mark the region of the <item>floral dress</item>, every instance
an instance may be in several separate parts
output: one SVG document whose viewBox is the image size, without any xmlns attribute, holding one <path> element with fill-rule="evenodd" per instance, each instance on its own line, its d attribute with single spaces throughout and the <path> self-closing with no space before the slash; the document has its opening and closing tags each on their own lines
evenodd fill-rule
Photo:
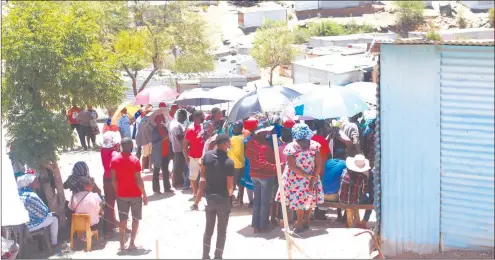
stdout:
<svg viewBox="0 0 495 260">
<path fill-rule="evenodd" d="M 309 178 L 296 175 L 296 173 L 290 170 L 287 163 L 283 176 L 284 189 L 286 200 L 286 205 L 292 210 L 309 210 L 324 202 L 324 195 L 320 178 L 317 176 L 317 181 L 312 188 L 308 187 L 310 182 Z M 320 147 L 319 143 L 314 141 L 310 141 L 310 147 L 306 151 L 296 147 L 294 142 L 287 145 L 283 153 L 288 156 L 294 155 L 296 160 L 296 165 L 310 175 L 315 168 L 315 156 Z M 278 192 L 276 200 L 280 202 L 280 192 Z"/>
</svg>

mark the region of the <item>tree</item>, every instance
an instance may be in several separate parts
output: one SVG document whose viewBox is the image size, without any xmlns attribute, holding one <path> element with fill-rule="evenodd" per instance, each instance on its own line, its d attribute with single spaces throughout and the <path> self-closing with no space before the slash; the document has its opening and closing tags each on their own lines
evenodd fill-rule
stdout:
<svg viewBox="0 0 495 260">
<path fill-rule="evenodd" d="M 51 210 L 59 213 L 61 226 L 65 226 L 65 200 L 60 173 L 57 164 L 58 152 L 60 148 L 69 144 L 71 139 L 71 130 L 60 111 L 74 104 L 81 106 L 86 105 L 98 106 L 119 104 L 123 97 L 123 86 L 115 56 L 111 51 L 101 44 L 101 28 L 96 14 L 89 9 L 85 3 L 77 2 L 31 1 L 9 2 L 9 13 L 3 18 L 2 35 L 2 56 L 5 70 L 2 85 L 2 114 L 10 144 L 14 144 L 13 156 L 39 171 L 41 184 Z M 51 186 L 47 169 L 51 171 L 55 180 L 55 189 Z"/>
<path fill-rule="evenodd" d="M 396 26 L 402 37 L 407 37 L 408 32 L 417 29 L 417 27 L 424 24 L 424 13 L 425 5 L 424 1 L 396 1 L 395 4 L 397 8 L 397 15 Z"/>
<path fill-rule="evenodd" d="M 179 1 L 171 1 L 164 5 L 151 5 L 135 1 L 131 11 L 134 17 L 134 21 L 137 26 L 133 28 L 129 28 L 118 33 L 114 43 L 114 49 L 118 56 L 123 68 L 131 79 L 134 96 L 142 91 L 158 70 L 166 68 L 179 73 L 191 73 L 214 70 L 213 56 L 208 53 L 211 45 L 205 32 L 207 24 L 200 16 L 188 10 L 187 3 Z M 137 87 L 137 77 L 139 72 L 150 66 L 151 63 L 152 68 L 141 86 Z"/>
<path fill-rule="evenodd" d="M 298 52 L 292 45 L 294 42 L 294 34 L 290 31 L 285 22 L 281 22 L 266 22 L 259 28 L 257 30 L 254 37 L 252 55 L 260 67 L 268 67 L 270 70 L 270 75 L 269 84 L 273 86 L 273 73 L 274 69 L 281 65 L 290 64 Z"/>
</svg>

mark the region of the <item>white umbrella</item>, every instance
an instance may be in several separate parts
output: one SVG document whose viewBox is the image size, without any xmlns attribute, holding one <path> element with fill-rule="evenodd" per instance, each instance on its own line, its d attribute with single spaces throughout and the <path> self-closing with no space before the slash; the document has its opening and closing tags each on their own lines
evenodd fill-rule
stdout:
<svg viewBox="0 0 495 260">
<path fill-rule="evenodd" d="M 323 119 L 343 117 L 349 117 L 364 111 L 368 110 L 368 106 L 364 100 L 355 92 L 341 87 L 334 87 L 330 88 L 319 88 L 298 97 L 291 103 L 295 106 L 296 115 L 318 119 Z"/>
<path fill-rule="evenodd" d="M 347 85 L 344 88 L 357 92 L 361 97 L 362 99 L 368 103 L 375 105 L 378 103 L 376 101 L 377 85 L 376 83 L 368 82 L 355 82 Z"/>
<path fill-rule="evenodd" d="M 229 101 L 229 100 L 220 99 L 216 98 L 211 98 L 210 94 L 209 93 L 209 89 L 199 88 L 194 88 L 196 89 L 191 89 L 184 92 L 176 99 L 175 103 L 179 105 L 189 105 L 193 106 L 212 105 Z"/>
<path fill-rule="evenodd" d="M 285 86 L 292 89 L 302 94 L 305 94 L 317 88 L 324 87 L 329 87 L 327 86 L 321 86 L 311 83 L 299 83 L 301 84 L 296 84 L 288 86 Z"/>
<path fill-rule="evenodd" d="M 232 86 L 221 86 L 212 89 L 208 91 L 210 98 L 226 100 L 231 101 L 236 101 L 240 99 L 242 97 L 247 94 L 247 92 L 240 88 Z"/>
</svg>

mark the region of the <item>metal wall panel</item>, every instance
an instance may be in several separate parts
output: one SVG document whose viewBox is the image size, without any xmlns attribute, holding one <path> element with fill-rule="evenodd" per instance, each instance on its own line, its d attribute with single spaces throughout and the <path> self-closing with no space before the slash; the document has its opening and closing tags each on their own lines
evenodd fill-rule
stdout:
<svg viewBox="0 0 495 260">
<path fill-rule="evenodd" d="M 441 237 L 442 249 L 457 248 L 466 248 L 493 247 L 494 243 L 494 116 L 494 47 L 470 46 L 442 46 L 440 83 L 441 97 Z"/>
<path fill-rule="evenodd" d="M 408 251 L 425 254 L 426 253 L 438 252 L 440 236 L 440 93 L 439 86 L 440 54 L 432 45 L 382 45 L 380 59 L 380 102 L 381 180 L 381 232 L 382 248 L 387 256 L 393 256 Z"/>
<path fill-rule="evenodd" d="M 295 84 L 308 83 L 310 82 L 309 77 L 309 68 L 300 65 L 294 64 L 292 64 L 292 71 L 293 83 Z"/>
<path fill-rule="evenodd" d="M 295 11 L 316 10 L 317 8 L 318 10 L 318 2 L 320 1 L 294 1 L 294 7 Z"/>
</svg>

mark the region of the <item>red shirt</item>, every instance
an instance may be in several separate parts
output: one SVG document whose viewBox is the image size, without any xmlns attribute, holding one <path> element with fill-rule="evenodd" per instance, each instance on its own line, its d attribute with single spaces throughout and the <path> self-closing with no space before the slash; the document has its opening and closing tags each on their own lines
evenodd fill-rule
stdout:
<svg viewBox="0 0 495 260">
<path fill-rule="evenodd" d="M 185 138 L 189 141 L 190 145 L 188 155 L 189 156 L 193 158 L 201 158 L 202 156 L 203 151 L 205 143 L 205 141 L 203 138 L 203 130 L 201 125 L 192 124 L 194 125 L 189 127 L 188 128 L 185 133 Z"/>
<path fill-rule="evenodd" d="M 266 178 L 276 176 L 276 166 L 275 161 L 274 152 L 267 140 L 257 140 L 254 135 L 246 144 L 245 151 L 245 156 L 249 159 L 250 173 L 251 178 Z"/>
<path fill-rule="evenodd" d="M 322 136 L 320 136 L 316 134 L 314 134 L 311 139 L 312 140 L 318 142 L 320 145 L 320 149 L 319 151 L 322 158 L 322 162 L 324 166 L 326 162 L 331 151 L 330 150 L 329 144 L 327 140 Z M 323 170 L 322 173 L 323 175 Z"/>
<path fill-rule="evenodd" d="M 72 107 L 68 112 L 68 119 L 69 117 L 70 124 L 78 124 L 78 118 L 77 120 L 78 115 L 81 111 L 81 109 L 77 107 Z"/>
<path fill-rule="evenodd" d="M 112 157 L 118 154 L 118 152 L 113 149 L 109 148 L 102 148 L 100 154 L 101 152 L 101 157 L 102 163 L 104 170 L 104 176 L 103 174 L 104 179 L 108 179 L 111 178 L 110 171 L 110 164 Z"/>
<path fill-rule="evenodd" d="M 139 189 L 135 179 L 135 173 L 141 171 L 141 166 L 138 158 L 131 154 L 125 153 L 119 153 L 112 157 L 110 164 L 110 169 L 115 170 L 116 174 L 117 188 L 116 192 L 118 197 L 129 198 L 141 197 L 143 195 Z"/>
<path fill-rule="evenodd" d="M 168 143 L 169 139 L 168 138 L 164 138 L 164 140 L 162 142 L 162 157 L 164 157 L 168 156 L 169 150 L 169 141 Z"/>
</svg>

